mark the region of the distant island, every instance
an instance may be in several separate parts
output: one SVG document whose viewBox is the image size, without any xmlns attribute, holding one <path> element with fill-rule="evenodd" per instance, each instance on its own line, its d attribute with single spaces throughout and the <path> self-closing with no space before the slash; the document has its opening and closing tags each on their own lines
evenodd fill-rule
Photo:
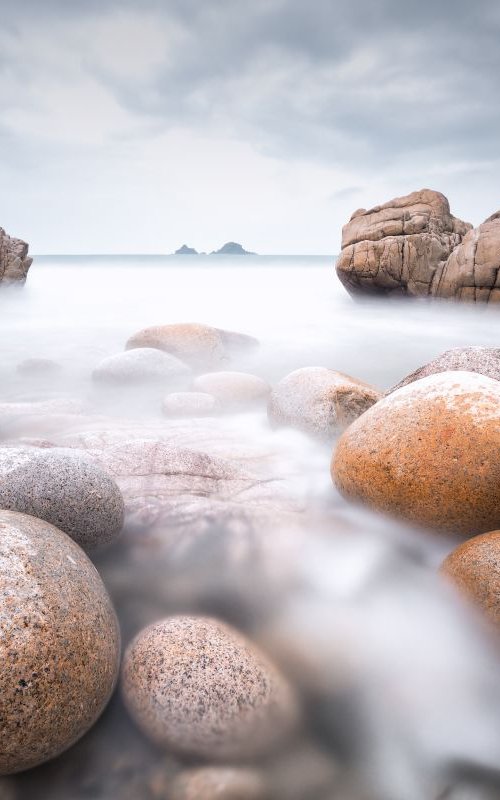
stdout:
<svg viewBox="0 0 500 800">
<path fill-rule="evenodd" d="M 256 255 L 256 253 L 250 251 L 246 251 L 241 244 L 234 242 L 226 242 L 218 251 L 212 251 L 211 255 Z M 205 255 L 205 253 L 199 253 L 194 249 L 185 244 L 175 251 L 174 255 Z"/>
<path fill-rule="evenodd" d="M 198 255 L 198 253 L 195 249 L 190 247 L 185 244 L 175 251 L 174 255 Z"/>
</svg>

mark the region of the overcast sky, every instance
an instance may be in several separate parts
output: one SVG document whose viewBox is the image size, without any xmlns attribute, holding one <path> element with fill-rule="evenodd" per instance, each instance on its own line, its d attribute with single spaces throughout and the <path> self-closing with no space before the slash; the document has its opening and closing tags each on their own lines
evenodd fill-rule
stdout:
<svg viewBox="0 0 500 800">
<path fill-rule="evenodd" d="M 455 214 L 476 224 L 500 207 L 500 1 L 489 0 L 177 0 L 0 0 L 0 227 L 29 241 L 34 253 L 167 253 L 184 243 L 207 251 L 231 239 L 261 253 L 337 253 L 341 228 L 352 212 L 426 186 L 445 192 Z"/>
</svg>

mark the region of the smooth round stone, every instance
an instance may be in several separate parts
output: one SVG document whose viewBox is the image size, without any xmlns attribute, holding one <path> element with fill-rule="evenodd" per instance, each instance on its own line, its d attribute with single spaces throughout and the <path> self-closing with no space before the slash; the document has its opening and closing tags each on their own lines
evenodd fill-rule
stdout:
<svg viewBox="0 0 500 800">
<path fill-rule="evenodd" d="M 452 371 L 423 378 L 389 395 L 367 411 L 347 429 L 341 438 L 332 459 L 332 477 L 340 492 L 348 499 L 365 503 L 373 508 L 437 530 L 470 536 L 500 528 L 500 382 L 472 372 Z"/>
<path fill-rule="evenodd" d="M 122 495 L 115 481 L 87 455 L 64 448 L 10 448 L 0 448 L 0 507 L 32 515 L 52 524 L 61 529 L 87 551 L 94 550 L 115 540 L 121 532 L 124 516 L 124 504 Z"/>
<path fill-rule="evenodd" d="M 139 348 L 156 348 L 162 351 L 170 353 L 186 362 L 196 369 L 204 369 L 215 368 L 229 362 L 236 356 L 255 349 L 259 344 L 257 340 L 248 335 L 224 330 L 198 323 L 176 323 L 145 328 L 131 336 L 126 344 L 126 349 Z"/>
<path fill-rule="evenodd" d="M 154 624 L 141 631 L 126 651 L 123 664 L 122 686 L 125 702 L 133 718 L 146 735 L 156 743 L 178 752 L 214 759 L 248 758 L 261 753 L 266 753 L 288 733 L 296 721 L 297 705 L 292 689 L 270 661 L 243 635 L 218 620 L 198 617 L 173 617 Z"/>
<path fill-rule="evenodd" d="M 111 602 L 95 568 L 85 554 L 67 535 L 48 523 L 30 516 L 9 511 L 0 511 L 0 720 L 0 776 L 28 769 L 57 755 L 70 746 L 90 728 L 102 712 L 115 685 L 119 663 L 119 628 Z"/>
<path fill-rule="evenodd" d="M 208 393 L 217 399 L 224 408 L 242 407 L 255 405 L 266 400 L 271 390 L 269 384 L 258 376 L 249 373 L 226 371 L 222 372 L 214 372 L 202 375 L 196 378 L 193 383 L 193 390 Z"/>
<path fill-rule="evenodd" d="M 415 381 L 433 374 L 437 374 L 448 371 L 469 371 L 481 374 L 500 381 L 500 348 L 480 346 L 463 347 L 453 348 L 444 352 L 436 358 L 412 372 L 387 392 L 389 394 Z"/>
<path fill-rule="evenodd" d="M 180 388 L 185 386 L 189 381 L 191 372 L 188 366 L 174 356 L 156 349 L 144 347 L 131 350 L 113 355 L 103 359 L 93 371 L 92 378 L 96 383 L 110 385 L 138 385 L 154 383 Z"/>
<path fill-rule="evenodd" d="M 496 626 L 500 626 L 500 531 L 497 530 L 473 537 L 455 549 L 444 561 L 441 568 L 443 574 L 450 577 L 460 590 L 470 599 L 483 609 Z"/>
<path fill-rule="evenodd" d="M 268 418 L 273 427 L 292 427 L 323 440 L 331 441 L 339 431 L 343 429 L 367 410 L 382 397 L 381 393 L 372 386 L 342 373 L 323 367 L 306 367 L 294 371 L 286 376 L 274 387 L 269 399 L 268 408 Z"/>
<path fill-rule="evenodd" d="M 269 797 L 264 779 L 258 771 L 253 769 L 210 766 L 182 771 L 175 779 L 171 789 L 171 800 L 268 800 Z"/>
<path fill-rule="evenodd" d="M 205 392 L 175 392 L 165 396 L 162 402 L 162 411 L 165 416 L 172 417 L 200 417 L 216 415 L 222 410 L 222 405 L 218 399 L 212 395 Z"/>
</svg>

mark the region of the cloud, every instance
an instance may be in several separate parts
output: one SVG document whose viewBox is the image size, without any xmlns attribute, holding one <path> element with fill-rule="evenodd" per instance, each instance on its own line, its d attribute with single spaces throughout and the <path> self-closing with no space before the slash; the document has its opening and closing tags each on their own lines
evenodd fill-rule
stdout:
<svg viewBox="0 0 500 800">
<path fill-rule="evenodd" d="M 220 173 L 237 170 L 246 175 L 245 163 L 225 154 L 232 142 L 243 159 L 260 160 L 261 191 L 268 191 L 272 174 L 277 182 L 272 193 L 276 199 L 289 188 L 285 170 L 304 186 L 304 173 L 317 184 L 317 201 L 335 205 L 337 228 L 350 214 L 353 200 L 365 206 L 388 199 L 385 195 L 418 188 L 434 179 L 440 189 L 456 191 L 465 216 L 474 218 L 493 197 L 487 181 L 498 183 L 499 88 L 500 52 L 497 46 L 500 14 L 496 0 L 439 0 L 405 4 L 394 0 L 317 0 L 311 5 L 298 0 L 212 0 L 209 4 L 195 0 L 80 0 L 20 0 L 15 4 L 0 0 L 3 24 L 0 36 L 0 144 L 4 144 L 3 175 L 12 175 L 12 162 L 20 168 L 16 180 L 22 182 L 22 160 L 68 165 L 68 173 L 79 175 L 78 162 L 111 174 L 118 166 L 127 171 L 132 158 L 149 173 L 156 158 L 164 167 L 176 153 L 177 164 L 189 171 L 202 138 Z M 460 182 L 473 173 L 477 196 L 468 199 Z M 168 142 L 177 142 L 182 130 L 186 147 L 169 149 Z M 211 187 L 222 210 L 226 199 Z M 259 194 L 259 186 L 252 181 L 252 191 Z"/>
</svg>

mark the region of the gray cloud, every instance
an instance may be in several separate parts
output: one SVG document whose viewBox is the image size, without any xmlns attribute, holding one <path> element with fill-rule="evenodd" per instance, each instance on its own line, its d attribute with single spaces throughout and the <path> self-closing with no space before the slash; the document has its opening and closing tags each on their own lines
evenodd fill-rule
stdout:
<svg viewBox="0 0 500 800">
<path fill-rule="evenodd" d="M 363 192 L 362 172 L 367 181 L 381 175 L 396 190 L 405 181 L 409 191 L 442 174 L 445 186 L 454 186 L 459 176 L 476 175 L 484 182 L 490 174 L 500 178 L 499 139 L 500 9 L 496 0 L 439 0 L 409 3 L 393 0 L 312 0 L 210 0 L 43 0 L 0 1 L 3 32 L 13 47 L 0 47 L 0 139 L 11 159 L 65 158 L 75 151 L 102 158 L 134 143 L 147 149 L 149 142 L 167 132 L 183 129 L 199 136 L 245 143 L 264 158 L 346 172 L 346 186 L 332 187 L 325 197 L 335 199 L 341 214 L 354 199 L 348 189 L 355 184 Z M 126 17 L 146 20 L 134 36 Z M 72 86 L 83 96 L 78 109 L 72 105 Z"/>
<path fill-rule="evenodd" d="M 118 76 L 87 56 L 86 67 L 130 112 L 151 117 L 153 125 L 170 126 L 178 124 L 222 128 L 275 155 L 295 155 L 339 164 L 350 158 L 375 166 L 406 157 L 491 158 L 497 154 L 500 119 L 498 76 L 500 72 L 500 17 L 494 0 L 403 3 L 392 0 L 317 0 L 309 5 L 300 0 L 273 0 L 196 2 L 189 0 L 130 2 L 21 2 L 6 16 L 13 28 L 29 15 L 59 15 L 70 24 L 114 9 L 151 10 L 166 24 L 173 21 L 184 30 L 186 37 L 173 46 L 173 55 L 144 81 Z M 120 47 L 119 39 L 109 46 Z"/>
</svg>

